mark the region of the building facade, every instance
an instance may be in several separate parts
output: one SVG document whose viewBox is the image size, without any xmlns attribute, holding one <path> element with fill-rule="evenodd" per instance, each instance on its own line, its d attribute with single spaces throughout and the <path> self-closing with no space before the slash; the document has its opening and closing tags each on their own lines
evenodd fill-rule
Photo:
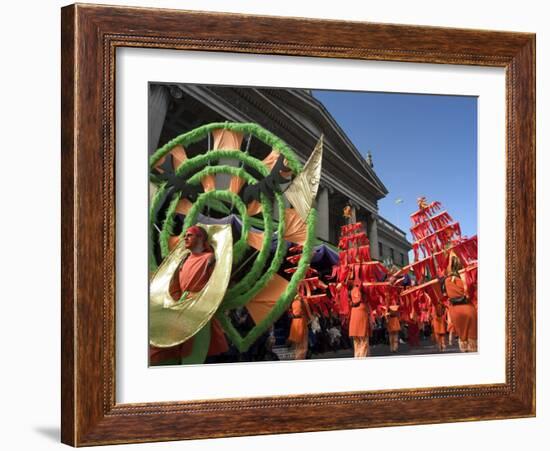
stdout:
<svg viewBox="0 0 550 451">
<path fill-rule="evenodd" d="M 372 258 L 394 262 L 400 266 L 408 264 L 408 252 L 411 248 L 404 232 L 380 216 L 378 212 L 378 201 L 387 195 L 388 191 L 375 172 L 370 157 L 366 160 L 326 109 L 307 89 L 250 88 L 179 84 L 149 84 L 149 153 L 153 152 L 157 147 L 185 132 L 210 122 L 251 122 L 256 123 L 278 136 L 293 148 L 302 162 L 306 161 L 320 136 L 324 134 L 324 150 L 321 182 L 317 199 L 318 220 L 317 237 L 336 246 L 339 238 L 340 226 L 345 224 L 342 213 L 346 204 L 352 207 L 352 219 L 363 222 L 371 243 Z M 249 153 L 262 159 L 271 149 L 259 142 L 249 142 Z"/>
</svg>

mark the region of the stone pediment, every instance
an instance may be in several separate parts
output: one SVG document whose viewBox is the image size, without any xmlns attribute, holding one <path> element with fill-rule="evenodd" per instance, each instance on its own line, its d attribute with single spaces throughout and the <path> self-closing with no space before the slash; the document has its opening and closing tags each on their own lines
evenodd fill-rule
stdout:
<svg viewBox="0 0 550 451">
<path fill-rule="evenodd" d="M 322 132 L 325 136 L 326 147 L 333 153 L 335 158 L 352 173 L 347 176 L 363 178 L 375 192 L 379 195 L 378 199 L 385 197 L 388 191 L 375 172 L 336 121 L 320 101 L 316 99 L 306 90 L 289 89 L 283 90 L 274 90 L 267 90 L 275 99 L 279 99 L 282 103 L 282 107 L 294 111 L 305 119 L 304 124 L 310 132 L 317 133 Z"/>
<path fill-rule="evenodd" d="M 323 105 L 305 90 L 298 89 L 242 88 L 235 87 L 186 85 L 178 85 L 187 94 L 214 110 L 227 120 L 238 121 L 255 122 L 268 129 L 292 146 L 303 161 L 307 159 L 321 134 L 325 135 L 325 146 L 322 177 L 323 183 L 345 195 L 357 205 L 371 211 L 377 211 L 377 201 L 387 194 L 387 189 L 370 166 Z"/>
</svg>

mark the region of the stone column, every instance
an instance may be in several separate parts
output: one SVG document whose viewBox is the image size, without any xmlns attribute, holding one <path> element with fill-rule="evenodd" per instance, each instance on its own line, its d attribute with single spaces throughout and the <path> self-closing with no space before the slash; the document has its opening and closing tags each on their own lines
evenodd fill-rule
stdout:
<svg viewBox="0 0 550 451">
<path fill-rule="evenodd" d="M 317 196 L 317 205 L 318 217 L 316 229 L 316 235 L 321 239 L 326 241 L 330 241 L 330 228 L 329 224 L 330 218 L 329 191 L 328 187 L 321 185 Z"/>
<path fill-rule="evenodd" d="M 158 146 L 160 136 L 167 112 L 169 101 L 169 93 L 167 88 L 162 85 L 149 85 L 148 112 L 148 155 L 152 155 Z M 149 198 L 152 199 L 156 191 L 156 187 L 153 183 L 149 182 Z"/>
<path fill-rule="evenodd" d="M 378 215 L 374 213 L 371 213 L 368 223 L 368 236 L 370 244 L 370 254 L 373 259 L 378 259 L 380 258 L 378 250 L 379 250 L 378 237 L 377 223 L 377 219 Z"/>
<path fill-rule="evenodd" d="M 169 93 L 167 87 L 160 85 L 149 85 L 148 118 L 148 150 L 150 155 L 156 150 L 159 144 L 159 140 L 169 104 Z"/>
<path fill-rule="evenodd" d="M 356 205 L 351 204 L 351 223 L 353 224 L 357 222 L 357 208 L 354 206 Z"/>
</svg>

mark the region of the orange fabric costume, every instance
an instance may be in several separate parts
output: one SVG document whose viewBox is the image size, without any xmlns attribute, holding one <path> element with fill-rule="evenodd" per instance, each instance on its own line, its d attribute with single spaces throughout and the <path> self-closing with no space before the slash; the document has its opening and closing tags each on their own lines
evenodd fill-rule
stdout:
<svg viewBox="0 0 550 451">
<path fill-rule="evenodd" d="M 296 360 L 304 359 L 307 355 L 308 343 L 308 323 L 307 312 L 303 305 L 303 301 L 299 298 L 295 298 L 291 305 L 291 311 L 292 319 L 290 327 L 290 331 L 288 341 L 294 344 L 295 356 Z"/>
<path fill-rule="evenodd" d="M 388 318 L 388 321 L 387 326 L 388 332 L 393 333 L 399 332 L 401 329 L 399 318 L 397 314 L 390 314 Z"/>
<path fill-rule="evenodd" d="M 290 332 L 288 340 L 293 343 L 298 343 L 302 342 L 304 338 L 307 334 L 307 320 L 304 309 L 302 304 L 302 300 L 298 298 L 292 301 L 291 307 L 292 321 L 290 327 Z"/>
<path fill-rule="evenodd" d="M 349 329 L 349 337 L 353 337 L 354 349 L 354 357 L 367 357 L 369 348 L 370 325 L 369 320 L 369 315 L 367 305 L 362 298 L 361 289 L 359 286 L 355 286 L 351 291 L 351 309 Z"/>
<path fill-rule="evenodd" d="M 446 328 L 445 307 L 441 304 L 437 304 L 439 305 L 434 306 L 432 311 L 433 317 L 432 323 L 433 329 L 434 334 L 440 335 L 441 334 L 446 334 Z"/>
<path fill-rule="evenodd" d="M 174 300 L 178 300 L 185 291 L 195 293 L 201 290 L 207 283 L 212 273 L 214 266 L 213 264 L 214 256 L 212 251 L 205 251 L 200 253 L 190 254 L 184 262 L 179 272 L 177 280 L 174 280 L 170 288 L 170 293 Z M 179 345 L 167 348 L 159 348 L 152 346 L 149 347 L 149 355 L 150 363 L 160 363 L 166 360 L 177 359 L 187 356 L 191 353 L 193 345 L 193 337 L 185 342 Z M 226 352 L 229 348 L 222 327 L 215 318 L 210 322 L 211 326 L 211 338 L 207 356 L 211 356 Z"/>
<path fill-rule="evenodd" d="M 456 299 L 464 297 L 466 294 L 464 284 L 462 280 L 459 276 L 450 276 L 445 279 L 445 287 L 447 295 L 450 299 Z"/>
<path fill-rule="evenodd" d="M 205 286 L 208 281 L 213 270 L 213 266 L 214 256 L 212 251 L 206 251 L 201 253 L 191 254 L 187 257 L 180 270 L 178 279 L 181 292 L 187 291 L 192 292 L 198 292 Z"/>
<path fill-rule="evenodd" d="M 465 298 L 466 293 L 463 281 L 459 276 L 450 276 L 445 279 L 445 288 L 448 296 L 451 302 L 449 309 L 452 324 L 456 333 L 459 338 L 459 343 L 461 346 L 461 350 L 466 350 L 473 351 L 477 346 L 477 312 L 474 306 Z M 464 299 L 466 303 L 453 304 L 453 300 Z"/>
<path fill-rule="evenodd" d="M 389 334 L 390 350 L 392 352 L 397 352 L 399 344 L 399 333 L 401 329 L 398 310 L 391 308 L 395 306 L 390 306 L 390 310 L 388 314 L 387 324 L 388 336 Z"/>
<path fill-rule="evenodd" d="M 442 351 L 446 349 L 445 337 L 446 333 L 446 313 L 445 306 L 439 302 L 438 304 L 434 305 L 432 311 L 432 319 L 433 335 L 436 342 L 439 350 Z"/>
<path fill-rule="evenodd" d="M 369 318 L 367 307 L 366 303 L 362 301 L 361 295 L 359 287 L 354 287 L 351 292 L 351 298 L 352 304 L 349 327 L 349 337 L 364 337 L 370 335 Z"/>
</svg>

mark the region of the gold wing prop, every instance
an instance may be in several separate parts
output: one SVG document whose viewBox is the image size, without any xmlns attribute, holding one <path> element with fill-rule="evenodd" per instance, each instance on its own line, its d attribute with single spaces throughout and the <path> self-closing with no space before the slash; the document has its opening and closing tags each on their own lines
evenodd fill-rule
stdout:
<svg viewBox="0 0 550 451">
<path fill-rule="evenodd" d="M 200 292 L 191 295 L 183 301 L 174 300 L 169 293 L 170 281 L 179 268 L 183 258 L 190 252 L 184 248 L 183 239 L 163 261 L 153 276 L 150 285 L 149 316 L 149 341 L 151 345 L 158 347 L 170 347 L 183 343 L 196 334 L 212 318 L 222 301 L 228 286 L 232 264 L 232 234 L 230 225 L 200 225 L 208 232 L 209 242 L 213 247 L 216 261 L 214 269 L 208 282 Z"/>
<path fill-rule="evenodd" d="M 303 171 L 297 176 L 293 180 L 284 193 L 287 198 L 301 218 L 306 221 L 311 208 L 317 195 L 321 174 L 323 147 L 323 134 L 321 136 L 308 160 L 304 166 Z"/>
</svg>

